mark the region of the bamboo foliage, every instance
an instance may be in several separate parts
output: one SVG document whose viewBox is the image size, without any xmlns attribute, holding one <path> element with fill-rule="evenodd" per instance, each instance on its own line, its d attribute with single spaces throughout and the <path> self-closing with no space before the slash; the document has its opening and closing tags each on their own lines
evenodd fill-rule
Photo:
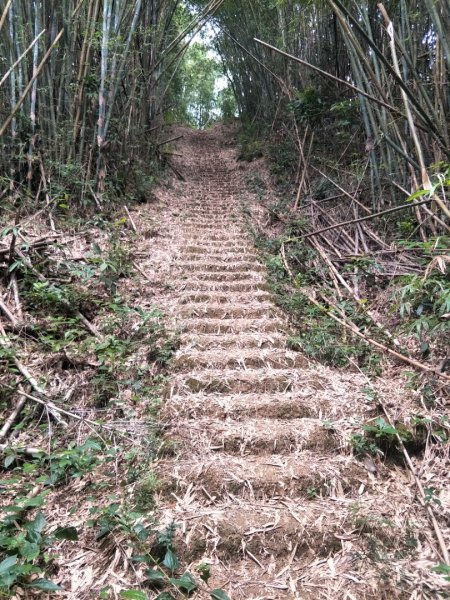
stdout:
<svg viewBox="0 0 450 600">
<path fill-rule="evenodd" d="M 75 202 L 93 202 L 92 190 L 105 191 L 108 171 L 125 185 L 132 163 L 145 164 L 151 156 L 153 141 L 148 131 L 155 130 L 165 106 L 165 101 L 175 69 L 180 47 L 213 15 L 224 0 L 211 0 L 200 14 L 191 17 L 185 27 L 179 27 L 179 15 L 185 10 L 179 0 L 35 0 L 29 3 L 22 0 L 0 0 L 0 73 L 0 180 L 4 189 L 10 188 L 10 200 L 15 202 L 25 189 L 38 200 L 49 182 L 66 178 L 72 182 L 72 189 L 62 186 Z M 42 172 L 48 180 L 42 185 Z"/>
<path fill-rule="evenodd" d="M 278 118 L 284 111 L 279 109 L 299 94 L 313 88 L 329 107 L 344 102 L 359 109 L 363 144 L 347 144 L 339 154 L 345 163 L 353 153 L 367 153 L 368 164 L 367 179 L 372 209 L 381 211 L 383 206 L 402 202 L 405 195 L 399 195 L 400 188 L 410 194 L 419 188 L 434 189 L 430 177 L 432 165 L 446 165 L 450 160 L 450 81 L 450 6 L 448 2 L 396 0 L 388 0 L 383 4 L 377 4 L 375 0 L 281 0 L 277 3 L 251 0 L 244 8 L 231 0 L 217 15 L 217 46 L 232 78 L 241 113 L 267 121 Z M 422 235 L 439 232 L 449 216 L 448 201 L 442 193 L 434 201 L 431 209 L 418 207 L 416 213 Z"/>
</svg>

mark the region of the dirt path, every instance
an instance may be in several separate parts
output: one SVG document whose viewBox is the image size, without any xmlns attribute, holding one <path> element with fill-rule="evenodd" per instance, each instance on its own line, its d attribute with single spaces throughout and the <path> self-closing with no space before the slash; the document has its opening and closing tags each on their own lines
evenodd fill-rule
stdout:
<svg viewBox="0 0 450 600">
<path fill-rule="evenodd" d="M 177 293 L 176 317 L 183 328 L 181 347 L 174 362 L 174 371 L 163 415 L 170 425 L 167 435 L 171 451 L 160 459 L 157 468 L 162 485 L 160 504 L 164 522 L 178 523 L 178 551 L 193 571 L 200 561 L 212 564 L 211 587 L 223 587 L 232 599 L 334 598 L 347 600 L 437 597 L 429 586 L 429 572 L 435 563 L 425 514 L 414 499 L 415 489 L 408 471 L 402 466 L 355 460 L 348 443 L 354 424 L 375 414 L 363 391 L 366 381 L 362 375 L 335 371 L 311 364 L 300 354 L 286 349 L 287 318 L 275 306 L 266 281 L 266 273 L 244 228 L 240 204 L 243 177 L 219 128 L 209 133 L 189 132 L 180 148 L 185 158 L 178 164 L 188 179 L 183 189 L 188 201 L 179 214 L 178 240 L 181 250 L 171 274 Z"/>
</svg>

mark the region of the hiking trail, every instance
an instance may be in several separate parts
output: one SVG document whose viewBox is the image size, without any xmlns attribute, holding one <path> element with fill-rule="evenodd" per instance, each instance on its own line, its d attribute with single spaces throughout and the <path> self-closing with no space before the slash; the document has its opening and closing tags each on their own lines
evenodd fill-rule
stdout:
<svg viewBox="0 0 450 600">
<path fill-rule="evenodd" d="M 192 572 L 201 561 L 211 564 L 209 588 L 222 587 L 232 600 L 339 598 L 351 600 L 412 597 L 421 572 L 409 553 L 413 544 L 421 543 L 423 566 L 428 570 L 430 538 L 417 532 L 428 527 L 424 511 L 416 505 L 414 483 L 405 467 L 371 460 L 355 460 L 348 441 L 354 424 L 376 414 L 362 391 L 368 382 L 362 373 L 335 370 L 310 363 L 302 354 L 286 348 L 289 327 L 286 316 L 276 307 L 267 282 L 266 272 L 245 226 L 240 204 L 244 177 L 222 130 L 218 127 L 209 132 L 186 131 L 177 165 L 187 178 L 181 185 L 186 201 L 177 215 L 178 229 L 173 234 L 179 249 L 169 275 L 177 291 L 174 315 L 182 330 L 180 347 L 175 357 L 167 397 L 161 414 L 168 424 L 166 452 L 158 460 L 156 469 L 161 483 L 159 503 L 163 523 L 178 523 L 177 550 Z M 379 388 L 385 399 L 395 402 L 397 392 L 386 382 Z"/>
</svg>

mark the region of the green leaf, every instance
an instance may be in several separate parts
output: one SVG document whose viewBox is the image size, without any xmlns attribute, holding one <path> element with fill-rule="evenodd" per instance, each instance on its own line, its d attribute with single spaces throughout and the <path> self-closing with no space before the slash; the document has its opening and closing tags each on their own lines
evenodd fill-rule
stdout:
<svg viewBox="0 0 450 600">
<path fill-rule="evenodd" d="M 125 590 L 127 591 L 122 591 L 120 595 L 120 598 L 128 600 L 148 600 L 148 598 L 147 594 L 141 591 L 135 590 Z"/>
<path fill-rule="evenodd" d="M 5 469 L 7 469 L 13 464 L 16 459 L 16 455 L 14 454 L 10 454 L 10 455 L 6 457 L 4 461 L 4 465 Z"/>
<path fill-rule="evenodd" d="M 45 527 L 47 523 L 45 518 L 42 512 L 40 511 L 39 511 L 36 516 L 34 520 L 29 524 L 28 529 L 33 531 L 37 533 L 41 533 Z"/>
<path fill-rule="evenodd" d="M 17 564 L 17 557 L 15 554 L 14 556 L 10 556 L 3 560 L 0 564 L 0 575 L 1 575 L 7 572 L 13 566 Z"/>
<path fill-rule="evenodd" d="M 38 580 L 34 580 L 30 585 L 26 587 L 31 587 L 39 589 L 45 591 L 55 591 L 62 590 L 62 588 L 56 584 L 48 580 L 44 579 L 36 579 Z"/>
<path fill-rule="evenodd" d="M 72 541 L 77 541 L 79 538 L 78 533 L 76 528 L 74 527 L 68 526 L 70 527 L 61 527 L 56 530 L 54 534 L 57 539 L 60 539 Z"/>
<path fill-rule="evenodd" d="M 185 572 L 182 577 L 176 579 L 174 578 L 170 578 L 169 581 L 175 586 L 189 594 L 195 590 L 198 586 L 195 580 L 189 572 Z"/>
<path fill-rule="evenodd" d="M 407 201 L 411 201 L 416 199 L 417 198 L 421 197 L 430 193 L 430 191 L 425 189 L 420 189 L 415 192 L 407 198 Z"/>
<path fill-rule="evenodd" d="M 149 569 L 144 572 L 147 576 L 147 581 L 151 583 L 156 583 L 163 582 L 165 579 L 164 575 L 161 571 L 153 569 Z"/>
<path fill-rule="evenodd" d="M 163 561 L 163 565 L 167 567 L 172 573 L 178 568 L 179 564 L 179 562 L 175 554 L 172 550 L 168 549 L 166 553 Z"/>
<path fill-rule="evenodd" d="M 37 465 L 33 463 L 24 463 L 22 467 L 24 474 L 28 474 L 32 473 L 37 470 Z"/>
<path fill-rule="evenodd" d="M 229 596 L 222 590 L 220 589 L 215 589 L 210 592 L 210 594 L 212 599 L 215 600 L 230 600 Z"/>
<path fill-rule="evenodd" d="M 25 501 L 23 505 L 23 508 L 36 507 L 42 506 L 43 505 L 45 500 L 45 496 L 42 494 L 32 498 L 30 498 Z"/>
<path fill-rule="evenodd" d="M 157 596 L 156 600 L 174 600 L 173 596 L 169 593 L 167 592 L 163 592 Z"/>
<path fill-rule="evenodd" d="M 30 542 L 25 542 L 20 549 L 20 553 L 23 558 L 28 561 L 31 562 L 39 556 L 40 552 L 40 548 L 39 544 Z"/>
</svg>

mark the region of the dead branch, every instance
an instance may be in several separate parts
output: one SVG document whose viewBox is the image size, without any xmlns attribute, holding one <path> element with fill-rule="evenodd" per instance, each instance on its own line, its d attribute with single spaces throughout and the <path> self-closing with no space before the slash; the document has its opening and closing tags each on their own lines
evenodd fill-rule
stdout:
<svg viewBox="0 0 450 600">
<path fill-rule="evenodd" d="M 26 402 L 26 396 L 22 392 L 19 386 L 20 396 L 15 408 L 11 414 L 5 422 L 0 432 L 0 440 L 2 440 L 8 435 L 9 431 L 13 425 L 16 421 L 22 410 Z"/>
<path fill-rule="evenodd" d="M 53 415 L 54 412 L 59 413 L 76 420 L 94 427 L 100 428 L 130 440 L 131 439 L 127 435 L 111 426 L 99 423 L 59 407 L 49 400 L 45 401 L 21 390 L 21 394 L 27 399 L 29 399 L 43 406 Z M 5 387 L 14 391 L 13 387 L 6 385 Z M 60 420 L 61 417 L 57 416 Z"/>
<path fill-rule="evenodd" d="M 47 397 L 45 390 L 41 387 L 25 365 L 14 355 L 12 359 L 17 369 L 36 392 L 41 396 Z M 2 325 L 0 324 L 0 345 L 4 348 L 10 350 L 14 348 Z M 64 427 L 67 427 L 67 423 L 58 415 L 49 410 L 50 413 L 55 420 Z M 25 396 L 28 395 L 23 391 L 20 392 Z"/>
<path fill-rule="evenodd" d="M 37 278 L 42 282 L 49 283 L 46 277 L 34 268 L 29 257 L 26 257 L 21 251 L 16 248 L 15 251 L 20 258 L 25 261 L 28 267 Z M 78 317 L 85 327 L 90 333 L 96 337 L 100 338 L 101 336 L 100 332 L 96 328 L 80 311 L 74 311 L 76 316 Z M 64 306 L 72 312 L 73 308 L 67 300 L 60 300 Z"/>
<path fill-rule="evenodd" d="M 127 206 L 124 206 L 124 209 L 127 215 L 132 228 L 135 233 L 137 234 L 138 232 L 137 228 L 133 219 L 131 215 Z"/>
<path fill-rule="evenodd" d="M 174 137 L 173 137 L 164 141 L 160 142 L 157 144 L 157 148 L 182 138 L 185 136 L 183 135 L 179 135 Z"/>
<path fill-rule="evenodd" d="M 304 239 L 335 229 L 349 225 L 359 223 L 388 214 L 411 208 L 425 204 L 433 202 L 433 198 L 429 198 L 416 202 L 402 205 L 382 211 L 358 218 L 332 225 L 322 229 L 306 234 L 300 236 L 299 239 Z"/>
<path fill-rule="evenodd" d="M 0 297 L 0 310 L 4 313 L 7 318 L 12 324 L 12 325 L 16 327 L 18 326 L 18 322 L 14 315 L 13 315 L 9 309 Z"/>
<path fill-rule="evenodd" d="M 450 377 L 442 373 L 436 368 L 430 367 L 416 360 L 406 356 L 371 338 L 367 336 L 359 330 L 358 326 L 347 317 L 343 320 L 338 317 L 331 311 L 321 304 L 303 289 L 298 288 L 301 293 L 313 304 L 320 309 L 337 322 L 365 341 L 365 342 L 378 348 L 400 360 L 420 370 L 440 378 L 448 385 L 450 385 Z M 335 310 L 339 309 L 329 300 L 327 300 L 328 305 Z"/>
</svg>

